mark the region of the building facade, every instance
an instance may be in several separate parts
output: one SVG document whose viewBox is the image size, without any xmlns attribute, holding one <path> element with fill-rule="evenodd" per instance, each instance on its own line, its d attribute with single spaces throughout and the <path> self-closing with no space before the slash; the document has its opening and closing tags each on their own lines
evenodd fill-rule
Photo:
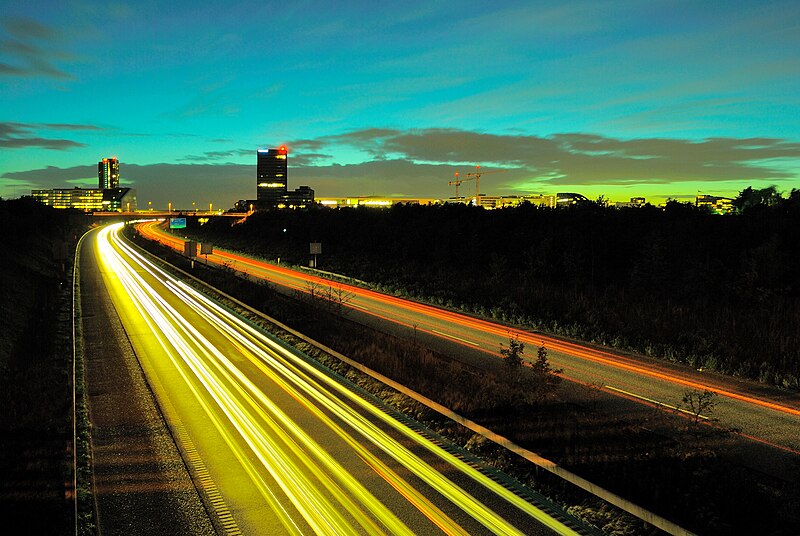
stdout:
<svg viewBox="0 0 800 536">
<path fill-rule="evenodd" d="M 110 189 L 119 188 L 120 177 L 119 172 L 119 161 L 115 156 L 110 158 L 103 158 L 98 164 L 98 189 Z"/>
<path fill-rule="evenodd" d="M 257 200 L 260 206 L 277 206 L 287 193 L 288 151 L 284 145 L 276 149 L 257 149 Z"/>
<path fill-rule="evenodd" d="M 69 189 L 46 189 L 32 190 L 32 197 L 42 204 L 55 208 L 66 209 L 75 209 L 87 212 L 103 211 L 132 212 L 137 210 L 136 191 L 130 188 L 122 188 L 108 189 L 92 188 L 86 189 L 77 187 Z"/>
<path fill-rule="evenodd" d="M 98 188 L 85 189 L 76 187 L 69 189 L 48 189 L 32 190 L 32 195 L 36 200 L 45 205 L 62 209 L 73 208 L 85 211 L 98 211 L 103 210 L 103 190 Z"/>
<path fill-rule="evenodd" d="M 731 214 L 735 212 L 735 208 L 733 204 L 733 199 L 729 198 L 710 195 L 696 195 L 695 207 L 704 208 L 714 214 Z"/>
</svg>

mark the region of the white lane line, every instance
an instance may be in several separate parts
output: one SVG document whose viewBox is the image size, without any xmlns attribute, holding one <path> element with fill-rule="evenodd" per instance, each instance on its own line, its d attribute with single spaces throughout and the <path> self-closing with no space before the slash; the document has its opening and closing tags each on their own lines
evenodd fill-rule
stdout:
<svg viewBox="0 0 800 536">
<path fill-rule="evenodd" d="M 348 304 L 352 307 L 358 308 L 367 311 L 369 311 L 370 310 L 366 307 L 365 306 L 353 303 Z"/>
<path fill-rule="evenodd" d="M 642 400 L 649 402 L 656 405 L 668 408 L 690 415 L 694 417 L 696 415 L 689 410 L 661 402 L 650 398 L 617 388 L 609 385 L 604 385 L 604 388 Z M 705 420 L 709 420 L 709 416 L 699 415 L 697 417 Z"/>
<path fill-rule="evenodd" d="M 430 330 L 430 331 L 439 335 L 462 342 L 468 344 L 478 347 L 479 345 L 478 343 L 461 338 L 453 335 L 449 334 L 433 329 Z"/>
</svg>

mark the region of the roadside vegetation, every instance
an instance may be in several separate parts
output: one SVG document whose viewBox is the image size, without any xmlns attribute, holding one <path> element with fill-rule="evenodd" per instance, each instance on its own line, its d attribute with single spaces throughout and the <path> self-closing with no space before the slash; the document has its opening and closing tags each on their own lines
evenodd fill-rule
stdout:
<svg viewBox="0 0 800 536">
<path fill-rule="evenodd" d="M 800 530 L 798 475 L 787 475 L 787 481 L 778 481 L 737 464 L 737 436 L 706 425 L 699 416 L 671 415 L 657 409 L 638 417 L 606 412 L 597 401 L 600 391 L 586 386 L 580 403 L 562 398 L 560 378 L 547 359 L 547 348 L 527 348 L 510 332 L 508 342 L 497 350 L 507 358 L 495 367 L 476 369 L 430 350 L 411 338 L 403 339 L 365 327 L 335 313 L 342 303 L 322 285 L 288 297 L 266 285 L 236 277 L 230 269 L 209 269 L 196 262 L 194 274 L 223 291 L 361 363 L 401 383 L 574 472 L 700 534 L 788 534 Z M 301 342 L 300 349 L 504 471 L 610 534 L 654 534 L 658 531 L 584 493 L 420 405 Z M 685 410 L 713 417 L 714 394 L 686 392 Z M 188 271 L 188 261 L 155 244 L 139 239 L 138 243 Z"/>
<path fill-rule="evenodd" d="M 237 226 L 220 218 L 186 232 L 196 238 L 265 258 L 307 265 L 309 242 L 322 242 L 321 268 L 367 281 L 377 289 L 521 326 L 631 351 L 796 390 L 800 389 L 800 247 L 800 189 L 783 198 L 772 188 L 760 190 L 745 189 L 736 200 L 740 214 L 715 216 L 690 205 L 670 201 L 665 210 L 650 206 L 617 210 L 596 202 L 563 209 L 547 209 L 530 205 L 491 211 L 463 205 L 431 206 L 399 205 L 387 210 L 363 209 L 258 212 Z"/>
<path fill-rule="evenodd" d="M 0 265 L 0 317 L 3 325 L 0 331 L 0 485 L 0 512 L 5 532 L 9 534 L 66 534 L 74 531 L 71 497 L 66 496 L 72 479 L 71 376 L 72 348 L 71 329 L 72 307 L 72 258 L 76 238 L 82 234 L 83 218 L 80 214 L 43 207 L 31 200 L 8 201 L 0 199 L 0 227 L 7 231 L 4 236 L 5 259 Z"/>
</svg>

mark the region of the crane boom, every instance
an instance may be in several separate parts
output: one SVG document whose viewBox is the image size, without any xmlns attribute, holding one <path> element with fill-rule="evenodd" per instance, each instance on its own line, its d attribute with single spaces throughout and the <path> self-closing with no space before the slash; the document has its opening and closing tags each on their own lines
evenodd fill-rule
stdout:
<svg viewBox="0 0 800 536">
<path fill-rule="evenodd" d="M 471 177 L 475 179 L 476 186 L 475 203 L 476 206 L 480 206 L 479 189 L 479 184 L 481 176 L 486 174 L 497 173 L 508 171 L 508 169 L 502 169 L 490 171 L 486 172 L 487 171 L 481 172 L 481 165 L 476 165 L 476 171 L 473 173 L 469 173 L 466 175 L 470 178 L 463 180 L 471 180 Z"/>
</svg>

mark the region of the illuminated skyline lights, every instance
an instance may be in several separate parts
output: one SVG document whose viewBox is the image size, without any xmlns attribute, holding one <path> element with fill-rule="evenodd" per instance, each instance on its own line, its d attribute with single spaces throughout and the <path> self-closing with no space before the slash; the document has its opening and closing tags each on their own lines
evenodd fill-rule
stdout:
<svg viewBox="0 0 800 536">
<path fill-rule="evenodd" d="M 119 165 L 119 160 L 115 157 L 111 157 L 109 158 L 104 158 L 98 162 L 98 188 L 103 189 L 111 189 L 118 188 L 120 180 Z"/>
</svg>

